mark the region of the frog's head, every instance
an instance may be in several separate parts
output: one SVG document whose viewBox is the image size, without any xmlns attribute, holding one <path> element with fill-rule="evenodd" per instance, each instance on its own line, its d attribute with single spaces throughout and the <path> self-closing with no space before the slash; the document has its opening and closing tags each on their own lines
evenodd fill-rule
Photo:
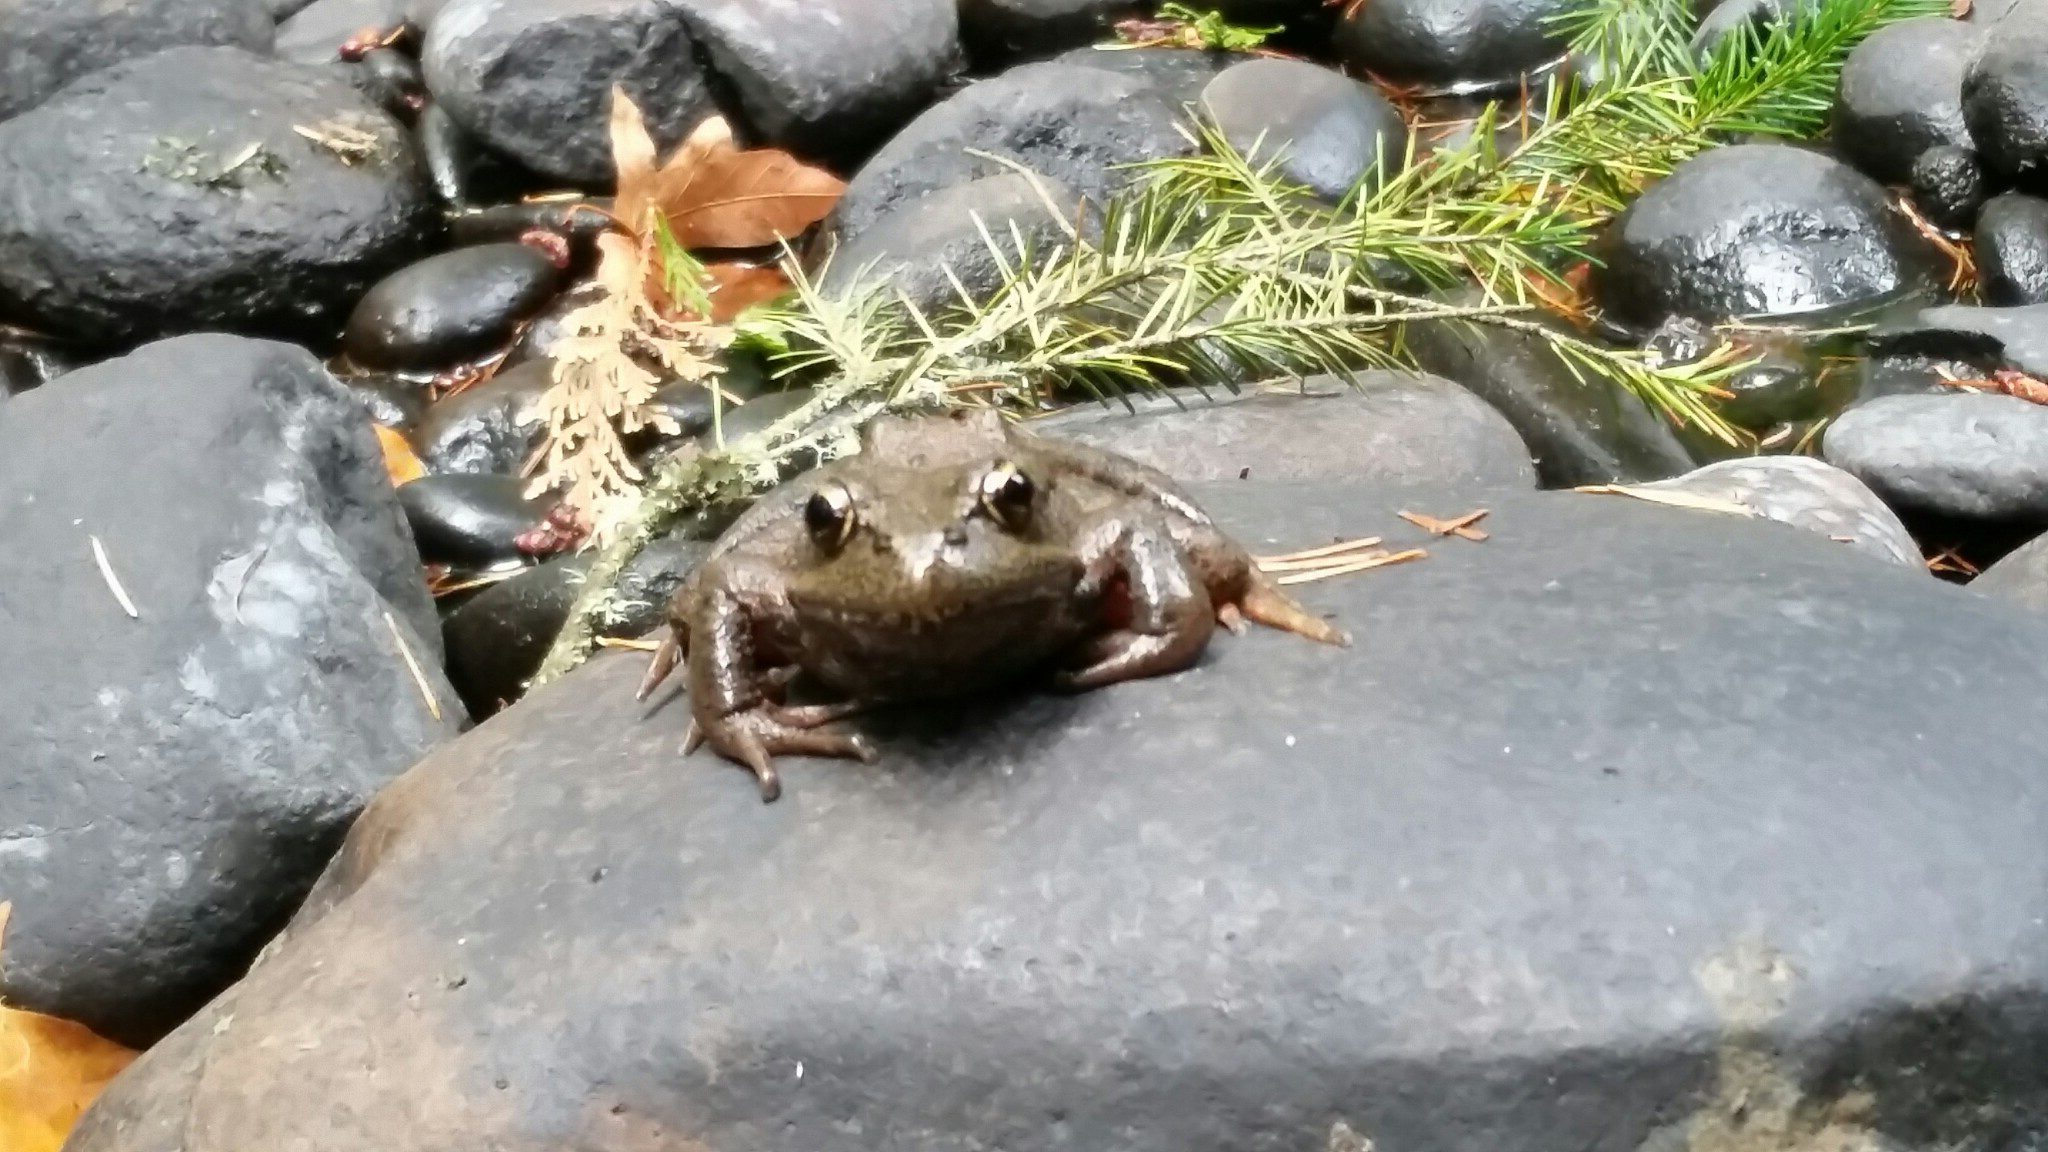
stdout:
<svg viewBox="0 0 2048 1152">
<path fill-rule="evenodd" d="M 978 446 L 953 444 L 944 452 L 884 455 L 871 450 L 822 475 L 802 506 L 805 556 L 793 568 L 789 589 L 790 602 L 815 625 L 873 626 L 922 631 L 960 620 L 968 627 L 994 627 L 1011 617 L 1025 625 L 1051 601 L 1073 593 L 1082 569 L 1070 541 L 1058 539 L 1044 518 L 1055 477 L 1034 475 L 1008 453 L 1005 440 L 983 440 Z"/>
</svg>

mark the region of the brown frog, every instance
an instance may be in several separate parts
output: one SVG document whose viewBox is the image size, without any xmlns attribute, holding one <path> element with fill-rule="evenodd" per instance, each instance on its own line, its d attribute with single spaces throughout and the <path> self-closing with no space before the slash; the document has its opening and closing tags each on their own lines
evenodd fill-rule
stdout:
<svg viewBox="0 0 2048 1152">
<path fill-rule="evenodd" d="M 1181 670 L 1195 663 L 1219 623 L 1236 633 L 1246 618 L 1326 643 L 1347 645 L 1347 636 L 1285 595 L 1162 473 L 1117 455 L 1028 435 L 988 409 L 932 416 L 878 418 L 863 431 L 861 451 L 793 479 L 762 498 L 729 528 L 671 602 L 670 633 L 656 654 L 638 694 L 643 700 L 685 659 L 693 716 L 685 756 L 704 743 L 752 770 L 769 802 L 781 792 L 772 760 L 778 753 L 874 759 L 865 739 L 823 727 L 870 704 L 970 693 L 1034 672 L 1051 671 L 1056 685 L 1077 690 Z M 844 702 L 792 706 L 784 693 L 799 672 L 836 692 Z"/>
</svg>

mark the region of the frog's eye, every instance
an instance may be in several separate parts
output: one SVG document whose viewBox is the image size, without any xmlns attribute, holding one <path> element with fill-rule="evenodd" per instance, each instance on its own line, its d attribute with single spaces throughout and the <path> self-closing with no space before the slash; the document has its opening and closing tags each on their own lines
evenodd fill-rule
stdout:
<svg viewBox="0 0 2048 1152">
<path fill-rule="evenodd" d="M 997 522 L 1012 530 L 1020 529 L 1028 522 L 1035 494 L 1034 482 L 1013 464 L 1005 462 L 995 466 L 981 477 L 978 493 L 980 503 Z"/>
<path fill-rule="evenodd" d="M 811 495 L 804 507 L 804 518 L 807 529 L 817 545 L 829 551 L 838 549 L 850 538 L 855 522 L 855 516 L 852 495 L 842 486 L 834 484 L 819 489 Z"/>
</svg>

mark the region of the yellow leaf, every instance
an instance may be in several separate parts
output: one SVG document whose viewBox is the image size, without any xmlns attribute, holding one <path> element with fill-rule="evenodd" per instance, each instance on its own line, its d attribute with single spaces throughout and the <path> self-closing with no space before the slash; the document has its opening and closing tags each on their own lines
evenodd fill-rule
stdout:
<svg viewBox="0 0 2048 1152">
<path fill-rule="evenodd" d="M 57 1152 L 81 1114 L 112 1078 L 135 1058 L 136 1052 L 98 1037 L 83 1026 L 43 1015 L 0 1006 L 0 1148 L 10 1152 Z M 4 947 L 4 933 L 11 905 L 0 901 L 0 947 Z"/>
<path fill-rule="evenodd" d="M 398 487 L 425 475 L 424 466 L 402 434 L 379 424 L 375 429 L 393 486 Z"/>
</svg>

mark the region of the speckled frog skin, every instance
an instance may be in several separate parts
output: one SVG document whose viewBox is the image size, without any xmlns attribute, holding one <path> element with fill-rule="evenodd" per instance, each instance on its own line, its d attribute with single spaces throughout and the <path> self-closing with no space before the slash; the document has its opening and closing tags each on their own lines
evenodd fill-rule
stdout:
<svg viewBox="0 0 2048 1152">
<path fill-rule="evenodd" d="M 1059 688 L 1082 689 L 1185 669 L 1198 659 L 1219 623 L 1236 632 L 1247 618 L 1330 644 L 1349 643 L 1343 633 L 1284 595 L 1259 573 L 1251 557 L 1161 473 L 1114 454 L 1030 436 L 988 409 L 929 416 L 878 418 L 863 431 L 860 452 L 795 478 L 762 498 L 728 529 L 670 604 L 670 629 L 640 690 L 643 698 L 686 661 L 693 721 L 685 755 L 704 743 L 754 772 L 766 801 L 781 792 L 772 759 L 780 753 L 874 759 L 864 738 L 826 727 L 867 705 L 975 693 L 1045 674 Z M 801 674 L 844 699 L 830 704 L 790 705 L 785 690 Z"/>
</svg>

